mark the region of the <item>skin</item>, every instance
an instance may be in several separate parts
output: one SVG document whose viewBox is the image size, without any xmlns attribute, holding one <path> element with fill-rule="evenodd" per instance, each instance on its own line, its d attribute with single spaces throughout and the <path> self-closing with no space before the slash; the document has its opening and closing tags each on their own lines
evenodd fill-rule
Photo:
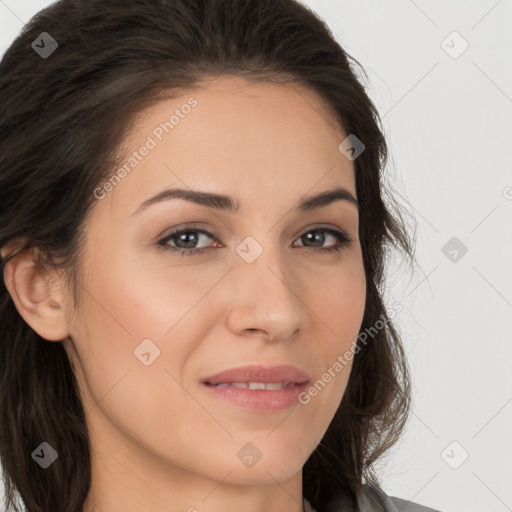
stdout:
<svg viewBox="0 0 512 512">
<path fill-rule="evenodd" d="M 128 155 L 140 148 L 155 128 L 192 95 L 199 103 L 113 190 L 96 203 L 86 224 L 87 240 L 80 264 L 81 306 L 75 310 L 62 273 L 38 268 L 32 251 L 24 251 L 7 266 L 4 277 L 20 314 L 45 340 L 63 342 L 77 376 L 91 438 L 93 483 L 83 512 L 243 511 L 247 512 L 302 511 L 302 467 L 323 436 L 344 394 L 351 369 L 350 361 L 307 405 L 298 404 L 286 410 L 257 412 L 232 405 L 207 394 L 198 380 L 225 369 L 250 363 L 291 364 L 307 371 L 315 383 L 358 336 L 364 312 L 366 284 L 358 232 L 358 207 L 344 200 L 307 213 L 293 210 L 300 198 L 342 185 L 356 197 L 354 166 L 337 148 L 347 135 L 334 121 L 326 103 L 310 90 L 223 76 L 203 87 L 161 102 L 140 114 L 123 147 Z M 242 204 L 239 213 L 221 212 L 178 199 L 156 203 L 136 215 L 131 214 L 144 200 L 171 185 L 232 195 Z M 202 255 L 186 256 L 159 248 L 156 243 L 174 228 L 193 222 L 219 235 L 218 240 L 201 234 L 193 247 L 212 247 Z M 339 244 L 333 236 L 323 231 L 325 241 L 314 244 L 303 235 L 320 226 L 344 229 L 353 241 L 338 252 L 324 249 Z M 235 252 L 238 245 L 249 235 L 264 249 L 251 265 Z M 134 350 L 148 337 L 162 353 L 147 367 L 134 356 Z M 248 441 L 257 447 L 263 457 L 249 469 L 238 459 L 237 453 Z M 179 238 L 167 244 L 179 246 Z"/>
</svg>

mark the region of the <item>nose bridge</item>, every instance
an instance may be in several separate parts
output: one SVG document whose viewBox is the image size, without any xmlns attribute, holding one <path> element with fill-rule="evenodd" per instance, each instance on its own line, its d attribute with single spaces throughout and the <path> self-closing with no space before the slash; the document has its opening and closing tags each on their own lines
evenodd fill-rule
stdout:
<svg viewBox="0 0 512 512">
<path fill-rule="evenodd" d="M 249 233 L 238 245 L 235 249 L 237 256 L 235 270 L 243 273 L 243 281 L 252 282 L 256 286 L 256 290 L 260 289 L 264 290 L 268 287 L 272 288 L 272 293 L 276 293 L 288 295 L 291 291 L 289 282 L 292 277 L 290 268 L 286 261 L 287 253 L 279 238 L 277 226 L 268 228 L 269 222 L 261 222 L 256 230 L 254 225 Z"/>
<path fill-rule="evenodd" d="M 235 269 L 243 275 L 240 284 L 249 283 L 253 294 L 257 290 L 256 296 L 260 299 L 264 299 L 266 295 L 272 294 L 273 295 L 277 294 L 284 300 L 289 301 L 292 293 L 291 287 L 291 270 L 286 268 L 285 256 L 282 252 L 282 248 L 276 243 L 268 243 L 258 251 L 258 243 L 254 239 L 243 242 L 239 251 L 243 253 L 242 257 L 239 253 L 239 259 Z M 244 259 L 245 256 L 256 258 L 249 260 Z"/>
<path fill-rule="evenodd" d="M 232 297 L 231 310 L 239 312 L 234 316 L 243 323 L 237 328 L 265 330 L 272 338 L 291 335 L 300 325 L 305 315 L 304 306 L 298 295 L 297 284 L 301 280 L 295 278 L 295 270 L 286 261 L 287 254 L 277 236 L 277 230 L 261 230 L 248 236 L 235 248 L 237 254 L 231 278 L 235 282 L 233 287 L 236 291 Z"/>
</svg>

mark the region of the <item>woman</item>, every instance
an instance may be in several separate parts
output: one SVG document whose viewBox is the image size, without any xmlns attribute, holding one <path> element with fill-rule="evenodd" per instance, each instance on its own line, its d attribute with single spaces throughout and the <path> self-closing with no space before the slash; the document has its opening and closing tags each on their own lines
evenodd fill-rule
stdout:
<svg viewBox="0 0 512 512">
<path fill-rule="evenodd" d="M 386 249 L 393 243 L 412 261 L 412 244 L 399 215 L 383 202 L 386 148 L 377 113 L 344 52 L 323 23 L 307 8 L 293 0 L 60 0 L 34 17 L 7 51 L 0 65 L 0 90 L 5 100 L 0 108 L 0 241 L 3 275 L 0 293 L 1 352 L 0 451 L 8 506 L 15 507 L 17 493 L 29 512 L 227 511 L 421 511 L 432 510 L 385 495 L 371 466 L 396 442 L 406 422 L 410 398 L 409 374 L 401 343 L 392 321 L 401 304 L 385 305 L 382 298 Z"/>
</svg>

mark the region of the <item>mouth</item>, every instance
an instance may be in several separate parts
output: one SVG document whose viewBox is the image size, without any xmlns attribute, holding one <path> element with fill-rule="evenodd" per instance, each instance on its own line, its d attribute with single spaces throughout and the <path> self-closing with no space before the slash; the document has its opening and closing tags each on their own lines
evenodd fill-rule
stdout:
<svg viewBox="0 0 512 512">
<path fill-rule="evenodd" d="M 258 412 L 283 410 L 298 404 L 299 395 L 305 390 L 310 381 L 309 374 L 293 366 L 285 365 L 270 367 L 266 367 L 259 365 L 251 365 L 227 370 L 201 380 L 201 384 L 211 396 L 233 405 Z"/>
<path fill-rule="evenodd" d="M 216 384 L 202 383 L 203 389 L 205 389 L 209 396 L 229 405 L 259 413 L 272 412 L 288 409 L 299 404 L 300 395 L 305 391 L 308 383 L 285 383 L 283 382 L 271 383 L 249 382 L 247 383 L 234 382 L 230 383 L 220 383 Z"/>
<path fill-rule="evenodd" d="M 273 390 L 290 389 L 302 383 L 288 382 L 229 382 L 213 384 L 209 382 L 205 382 L 206 385 L 218 387 L 232 387 L 241 389 L 260 390 Z"/>
<path fill-rule="evenodd" d="M 275 389 L 285 388 L 295 384 L 302 384 L 306 382 L 310 379 L 309 375 L 304 371 L 294 366 L 288 365 L 279 365 L 267 367 L 263 365 L 255 364 L 228 369 L 202 379 L 201 382 L 212 385 L 234 385 L 251 389 L 273 389 L 272 385 L 276 384 Z"/>
</svg>

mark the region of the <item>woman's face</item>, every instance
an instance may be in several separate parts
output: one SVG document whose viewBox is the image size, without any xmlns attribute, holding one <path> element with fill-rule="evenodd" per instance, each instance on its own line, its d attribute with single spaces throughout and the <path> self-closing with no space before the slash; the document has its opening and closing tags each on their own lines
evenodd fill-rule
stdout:
<svg viewBox="0 0 512 512">
<path fill-rule="evenodd" d="M 297 206 L 309 197 L 341 187 L 356 198 L 354 164 L 337 148 L 348 135 L 331 123 L 326 105 L 311 91 L 268 83 L 255 83 L 232 77 L 224 77 L 178 98 L 166 99 L 142 114 L 126 141 L 118 178 L 95 189 L 97 200 L 86 225 L 86 243 L 81 264 L 81 304 L 75 312 L 69 299 L 65 315 L 71 337 L 64 342 L 78 379 L 91 436 L 94 474 L 112 476 L 101 492 L 106 492 L 117 482 L 145 482 L 145 487 L 154 490 L 171 482 L 196 486 L 198 498 L 206 496 L 218 483 L 243 485 L 272 484 L 299 479 L 302 467 L 323 436 L 344 394 L 351 368 L 350 360 L 339 372 L 332 369 L 358 336 L 364 312 L 366 283 L 358 234 L 358 210 L 355 204 L 343 198 L 307 208 Z M 219 372 L 249 365 L 269 367 L 289 364 L 305 373 L 309 382 L 295 392 L 206 385 L 203 380 Z M 232 197 L 238 209 L 227 208 L 225 199 L 208 205 L 170 196 L 147 204 L 149 198 L 174 188 Z M 261 377 L 248 375 L 244 381 L 304 380 L 295 374 L 278 374 Z M 327 229 L 344 231 L 352 241 L 341 241 Z M 307 390 L 319 379 L 324 383 L 314 397 Z M 173 229 L 183 229 L 186 233 L 169 237 Z M 321 377 L 331 369 L 330 380 Z"/>
</svg>

